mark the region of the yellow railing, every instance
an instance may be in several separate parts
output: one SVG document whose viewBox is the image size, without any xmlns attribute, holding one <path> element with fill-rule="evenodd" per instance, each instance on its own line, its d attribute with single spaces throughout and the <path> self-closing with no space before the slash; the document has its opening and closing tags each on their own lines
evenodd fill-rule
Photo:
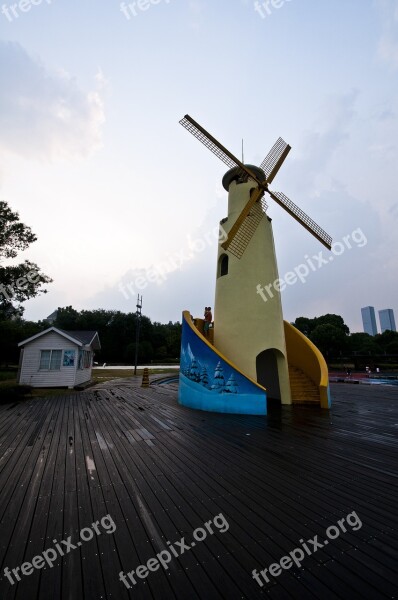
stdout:
<svg viewBox="0 0 398 600">
<path fill-rule="evenodd" d="M 287 355 L 288 364 L 296 367 L 302 370 L 315 384 L 319 388 L 320 398 L 320 406 L 323 408 L 329 408 L 330 404 L 329 391 L 328 367 L 323 356 L 316 346 L 303 334 L 291 324 L 284 320 L 284 325 Z"/>
</svg>

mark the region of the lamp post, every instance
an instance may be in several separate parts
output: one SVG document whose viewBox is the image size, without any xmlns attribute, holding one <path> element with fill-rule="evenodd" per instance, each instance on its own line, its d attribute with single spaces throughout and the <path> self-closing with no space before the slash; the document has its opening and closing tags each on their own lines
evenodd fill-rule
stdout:
<svg viewBox="0 0 398 600">
<path fill-rule="evenodd" d="M 141 296 L 138 294 L 136 309 L 136 328 L 135 351 L 135 360 L 134 375 L 138 374 L 137 373 L 138 350 L 139 342 L 139 337 L 141 320 L 142 298 L 142 294 Z"/>
</svg>

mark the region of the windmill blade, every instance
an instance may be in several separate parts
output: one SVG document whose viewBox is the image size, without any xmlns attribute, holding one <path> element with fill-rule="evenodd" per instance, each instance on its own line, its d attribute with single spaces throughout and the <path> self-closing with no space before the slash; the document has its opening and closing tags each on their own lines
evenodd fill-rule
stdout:
<svg viewBox="0 0 398 600">
<path fill-rule="evenodd" d="M 303 211 L 297 206 L 286 196 L 280 192 L 271 192 L 269 189 L 268 192 L 272 198 L 294 218 L 326 247 L 330 250 L 332 243 L 332 238 L 318 225 Z"/>
<path fill-rule="evenodd" d="M 282 138 L 278 138 L 278 139 L 266 157 L 261 164 L 260 167 L 265 173 L 267 181 L 267 183 L 271 183 L 279 170 L 291 149 L 291 146 L 286 143 Z"/>
<path fill-rule="evenodd" d="M 267 206 L 264 196 L 264 190 L 260 188 L 253 191 L 249 200 L 228 233 L 228 238 L 221 246 L 239 259 L 241 258 L 265 213 Z"/>
<path fill-rule="evenodd" d="M 253 179 L 261 186 L 263 184 L 252 171 L 248 168 L 231 153 L 219 142 L 193 119 L 189 115 L 185 115 L 179 122 L 186 129 L 212 152 L 230 168 L 234 168 L 238 167 L 245 174 Z"/>
</svg>

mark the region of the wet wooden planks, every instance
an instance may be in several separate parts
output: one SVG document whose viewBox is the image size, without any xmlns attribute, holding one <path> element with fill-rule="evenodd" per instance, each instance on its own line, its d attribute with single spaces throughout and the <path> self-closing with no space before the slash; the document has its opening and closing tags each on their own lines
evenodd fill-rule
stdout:
<svg viewBox="0 0 398 600">
<path fill-rule="evenodd" d="M 122 385 L 0 407 L 0 597 L 10 599 L 91 599 L 257 598 L 393 598 L 397 591 L 398 523 L 397 513 L 398 395 L 397 388 L 333 385 L 334 401 L 333 411 L 288 407 L 272 410 L 266 418 L 196 412 L 177 405 L 176 385 L 143 387 Z M 212 523 L 214 533 L 160 569 L 128 588 L 119 580 L 119 573 L 133 570 L 184 537 L 190 545 L 193 531 L 221 513 L 229 526 L 224 533 Z M 252 570 L 261 571 L 316 535 L 323 542 L 326 529 L 354 511 L 358 516 L 355 529 L 346 524 L 346 531 L 303 560 L 302 570 L 296 565 L 260 586 L 252 579 Z M 52 567 L 37 569 L 12 585 L 4 574 L 4 567 L 12 569 L 53 547 L 68 539 L 78 547 L 55 559 Z M 117 529 L 111 534 L 100 523 L 108 514 Z M 92 529 L 90 541 L 82 541 L 78 533 L 84 528 Z M 110 519 L 103 521 L 110 530 Z"/>
</svg>

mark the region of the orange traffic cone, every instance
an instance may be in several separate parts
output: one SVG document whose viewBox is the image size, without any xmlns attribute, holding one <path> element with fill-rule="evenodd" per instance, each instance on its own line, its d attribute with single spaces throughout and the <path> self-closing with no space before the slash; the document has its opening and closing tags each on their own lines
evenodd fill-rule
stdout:
<svg viewBox="0 0 398 600">
<path fill-rule="evenodd" d="M 150 384 L 149 379 L 149 370 L 148 368 L 144 368 L 142 382 L 141 387 L 149 387 Z"/>
</svg>

